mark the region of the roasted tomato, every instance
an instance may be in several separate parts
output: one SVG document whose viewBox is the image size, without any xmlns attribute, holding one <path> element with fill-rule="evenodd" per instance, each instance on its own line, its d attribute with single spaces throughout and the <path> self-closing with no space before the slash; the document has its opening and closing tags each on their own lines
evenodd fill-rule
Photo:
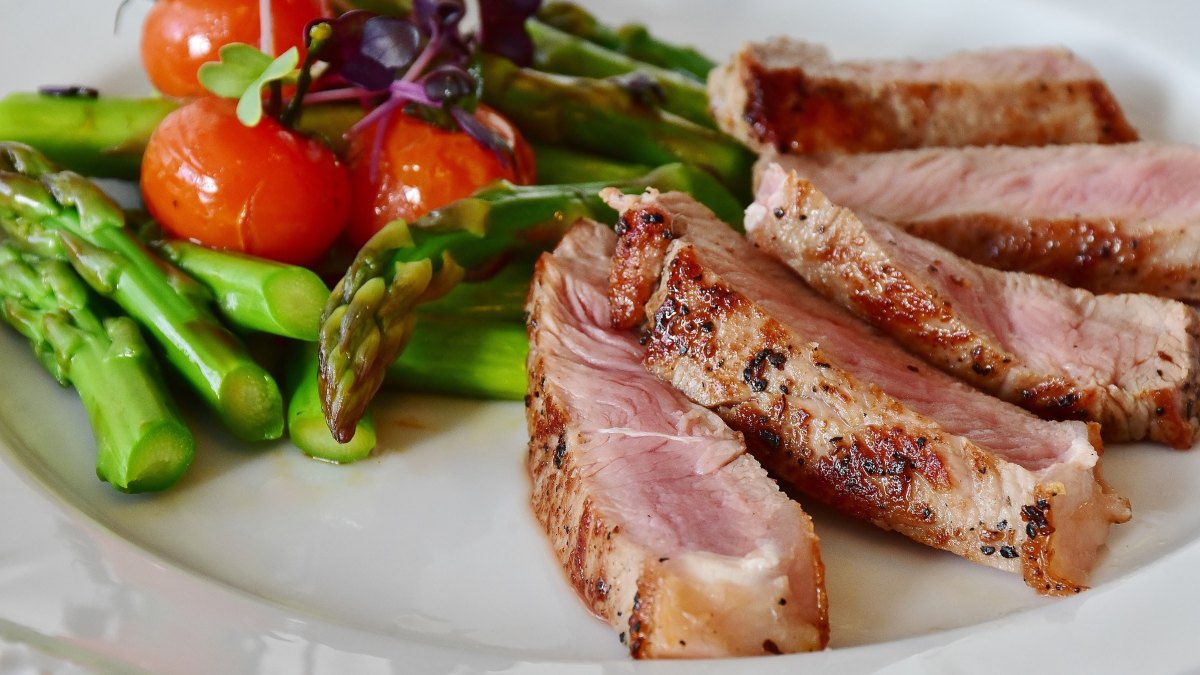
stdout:
<svg viewBox="0 0 1200 675">
<path fill-rule="evenodd" d="M 342 233 L 349 213 L 350 191 L 348 172 L 330 149 L 321 142 L 299 135 L 267 117 L 254 127 L 244 126 L 236 117 L 234 100 L 202 97 L 168 114 L 149 140 L 143 160 L 141 179 L 142 196 L 150 213 L 171 234 L 217 248 L 234 250 L 294 264 L 309 264 L 317 260 Z"/>
<path fill-rule="evenodd" d="M 140 45 L 143 65 L 152 85 L 165 95 L 179 97 L 199 96 L 205 93 L 197 78 L 197 70 L 202 63 L 218 60 L 218 49 L 227 44 L 239 42 L 261 47 L 260 1 L 254 0 L 157 0 L 146 16 Z M 270 0 L 271 16 L 271 52 L 277 55 L 296 45 L 303 51 L 305 40 L 304 30 L 309 21 L 330 15 L 326 0 Z"/>
<path fill-rule="evenodd" d="M 512 151 L 512 161 L 506 162 L 464 132 L 446 130 L 409 115 L 399 113 L 392 115 L 383 136 L 376 167 L 372 168 L 377 129 L 369 127 L 357 132 L 350 140 L 346 155 L 353 186 L 351 214 L 347 235 L 352 244 L 360 246 L 388 222 L 399 218 L 411 222 L 431 210 L 468 195 L 486 184 L 502 179 L 522 184 L 532 183 L 535 177 L 535 164 L 532 148 L 509 121 L 491 109 L 480 107 L 475 116 L 508 144 Z"/>
</svg>

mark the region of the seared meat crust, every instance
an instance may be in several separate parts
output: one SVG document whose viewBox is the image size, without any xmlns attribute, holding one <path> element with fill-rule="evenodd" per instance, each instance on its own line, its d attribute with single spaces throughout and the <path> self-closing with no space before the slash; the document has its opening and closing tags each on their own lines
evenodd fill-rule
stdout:
<svg viewBox="0 0 1200 675">
<path fill-rule="evenodd" d="M 1131 127 L 1109 89 L 1090 65 L 1064 49 L 1016 49 L 964 52 L 925 62 L 911 60 L 834 62 L 825 47 L 777 37 L 767 42 L 747 44 L 727 63 L 714 70 L 709 79 L 710 106 L 720 127 L 752 148 L 787 153 L 838 152 L 874 152 L 919 147 L 1005 144 L 1027 146 L 1073 143 L 1117 143 L 1137 140 L 1137 132 Z"/>
<path fill-rule="evenodd" d="M 926 149 L 854 155 L 763 155 L 756 168 L 756 179 L 772 161 L 810 181 L 833 202 L 857 212 L 879 216 L 924 239 L 934 241 L 962 257 L 990 267 L 1041 274 L 1096 293 L 1147 293 L 1191 302 L 1200 301 L 1200 149 L 1185 145 L 1129 143 L 1117 145 L 1076 145 L 1038 148 L 1003 147 Z"/>
<path fill-rule="evenodd" d="M 673 194 L 634 198 L 608 195 L 628 225 L 643 222 L 641 211 L 654 212 L 673 228 L 658 286 L 647 306 L 646 367 L 699 403 L 715 410 L 734 428 L 742 431 L 752 452 L 782 481 L 845 512 L 979 563 L 1022 574 L 1030 586 L 1045 594 L 1073 593 L 1083 589 L 1109 525 L 1129 519 L 1128 505 L 1100 479 L 1097 429 L 1077 422 L 1043 422 L 917 363 L 864 326 L 843 330 L 841 343 L 811 326 L 829 321 L 832 314 L 804 316 L 806 310 L 822 302 L 777 264 L 759 254 L 715 218 L 703 219 L 689 197 Z M 1000 425 L 999 433 L 1011 435 L 1028 445 L 1000 451 L 977 441 L 948 407 L 960 404 L 990 417 L 976 420 L 979 425 Z M 855 352 L 885 350 L 878 362 L 895 365 L 886 389 L 863 378 L 872 367 L 856 361 Z M 799 301 L 800 311 L 785 317 L 778 314 L 780 296 Z M 735 267 L 741 277 L 736 285 L 724 276 Z M 757 276 L 763 285 L 747 288 L 747 278 Z M 854 319 L 841 317 L 842 326 L 854 325 Z"/>
<path fill-rule="evenodd" d="M 914 354 L 985 391 L 1049 419 L 1079 419 L 1100 422 L 1104 439 L 1114 441 L 1152 439 L 1180 448 L 1191 448 L 1200 420 L 1195 400 L 1200 389 L 1200 322 L 1194 309 L 1180 302 L 1143 294 L 1096 295 L 1045 277 L 992 269 L 967 261 L 933 243 L 915 237 L 885 221 L 835 205 L 807 181 L 773 164 L 764 171 L 756 204 L 747 211 L 746 231 L 755 244 L 796 271 L 810 286 L 902 343 Z"/>
</svg>

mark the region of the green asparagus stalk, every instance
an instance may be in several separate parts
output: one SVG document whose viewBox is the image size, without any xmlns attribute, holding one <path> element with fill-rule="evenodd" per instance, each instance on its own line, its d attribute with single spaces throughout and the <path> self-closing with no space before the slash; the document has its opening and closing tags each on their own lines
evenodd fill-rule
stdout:
<svg viewBox="0 0 1200 675">
<path fill-rule="evenodd" d="M 533 143 L 536 162 L 536 182 L 540 184 L 558 184 L 586 182 L 604 180 L 616 181 L 633 179 L 644 175 L 652 170 L 652 166 L 617 161 L 593 154 L 573 150 L 559 146 Z"/>
<path fill-rule="evenodd" d="M 53 96 L 30 93 L 14 93 L 0 100 L 0 139 L 23 142 L 40 149 L 54 162 L 88 175 L 133 179 L 138 176 L 143 152 L 152 132 L 165 116 L 177 107 L 177 103 L 164 99 L 89 98 Z"/>
<path fill-rule="evenodd" d="M 126 317 L 102 318 L 94 311 L 92 293 L 67 263 L 21 253 L 6 242 L 0 245 L 0 310 L 8 322 L 28 339 L 41 360 L 60 383 L 76 388 L 91 422 L 97 446 L 96 475 L 123 492 L 159 491 L 178 481 L 194 457 L 195 440 L 178 413 L 161 380 L 157 366 L 135 323 Z"/>
<path fill-rule="evenodd" d="M 423 312 L 401 356 L 387 367 L 385 382 L 390 386 L 419 391 L 490 399 L 521 400 L 526 392 L 525 360 L 528 348 L 525 326 L 519 321 L 465 319 L 446 316 L 431 316 Z"/>
<path fill-rule="evenodd" d="M 613 81 L 559 76 L 517 66 L 502 58 L 485 55 L 483 61 L 484 101 L 511 119 L 529 139 L 542 143 L 559 144 L 621 160 L 655 165 L 682 162 L 704 168 L 714 175 L 743 202 L 750 201 L 750 179 L 755 156 L 734 139 L 713 130 L 704 128 L 652 106 L 641 104 L 633 93 Z"/>
<path fill-rule="evenodd" d="M 652 80 L 658 86 L 662 96 L 660 104 L 663 109 L 704 127 L 715 128 L 709 109 L 707 93 L 704 84 L 687 75 L 639 61 L 536 20 L 531 20 L 525 25 L 535 47 L 532 67 L 547 72 L 594 78 L 602 78 L 637 73 Z"/>
<path fill-rule="evenodd" d="M 317 350 L 315 343 L 302 343 L 288 362 L 288 382 L 290 393 L 288 408 L 288 428 L 290 440 L 308 456 L 335 463 L 348 463 L 367 458 L 376 445 L 377 441 L 373 417 L 368 410 L 358 422 L 353 438 L 348 443 L 341 443 L 334 439 L 325 420 L 318 383 Z"/>
<path fill-rule="evenodd" d="M 199 302 L 194 292 L 180 292 L 172 281 L 169 264 L 152 256 L 124 226 L 124 217 L 119 208 L 94 185 L 77 174 L 58 170 L 41 154 L 22 144 L 0 143 L 0 225 L 27 248 L 46 256 L 68 261 L 93 289 L 116 302 L 127 314 L 138 321 L 162 347 L 167 359 L 210 405 L 233 434 L 247 441 L 280 438 L 284 423 L 282 401 L 277 385 L 268 373 L 250 358 L 238 340 Z"/>
<path fill-rule="evenodd" d="M 521 187 L 502 182 L 426 215 L 410 228 L 400 220 L 385 227 L 364 246 L 336 286 L 323 315 L 319 340 L 322 395 L 327 419 L 335 438 L 343 442 L 352 438 L 354 426 L 382 382 L 387 366 L 396 360 L 412 332 L 417 304 L 439 297 L 467 270 L 484 265 L 501 253 L 526 246 L 532 238 L 555 242 L 570 224 L 585 216 L 612 223 L 616 215 L 597 194 L 607 183 Z M 706 173 L 681 164 L 667 165 L 640 179 L 614 184 L 616 188 L 635 193 L 647 188 L 687 191 L 710 205 L 719 217 L 740 220 L 741 207 Z"/>
<path fill-rule="evenodd" d="M 506 265 L 486 280 L 458 284 L 441 297 L 421 305 L 419 310 L 421 318 L 447 319 L 456 318 L 471 321 L 482 321 L 486 322 L 503 321 L 523 324 L 525 307 L 533 271 L 532 261 L 522 260 Z"/>
<path fill-rule="evenodd" d="M 50 96 L 33 93 L 14 93 L 0 99 L 0 141 L 21 142 L 38 148 L 59 166 L 89 176 L 135 179 L 139 176 L 142 154 L 153 131 L 165 116 L 179 106 L 178 102 L 161 98 L 128 98 L 103 96 L 96 98 Z M 320 137 L 339 152 L 344 146 L 344 132 L 365 114 L 361 106 L 344 104 L 322 104 L 305 107 L 296 127 L 303 133 Z"/>
<path fill-rule="evenodd" d="M 552 2 L 544 5 L 537 14 L 539 20 L 562 31 L 579 37 L 637 60 L 685 74 L 703 82 L 715 63 L 700 52 L 692 48 L 673 44 L 657 39 L 643 25 L 629 24 L 614 31 L 602 23 L 583 8 L 571 2 Z"/>
<path fill-rule="evenodd" d="M 242 329 L 267 333 L 312 342 L 316 342 L 321 313 L 331 291 L 317 274 L 306 268 L 233 252 L 216 250 L 182 240 L 165 239 L 152 242 L 154 250 L 202 284 L 210 291 L 222 315 L 232 324 Z"/>
</svg>

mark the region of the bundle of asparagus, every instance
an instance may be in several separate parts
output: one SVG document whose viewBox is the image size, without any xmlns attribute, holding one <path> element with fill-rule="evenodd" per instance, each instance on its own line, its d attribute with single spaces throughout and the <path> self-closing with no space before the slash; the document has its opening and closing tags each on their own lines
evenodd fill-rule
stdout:
<svg viewBox="0 0 1200 675">
<path fill-rule="evenodd" d="M 369 403 L 382 385 L 458 395 L 520 399 L 525 390 L 523 304 L 529 277 L 528 262 L 506 268 L 483 282 L 459 283 L 466 277 L 487 277 L 505 257 L 547 248 L 578 217 L 613 220 L 596 193 L 610 184 L 635 193 L 648 187 L 692 192 L 730 223 L 738 222 L 748 191 L 751 155 L 714 129 L 706 109 L 702 77 L 713 64 L 694 51 L 658 41 L 639 25 L 612 31 L 575 5 L 554 2 L 526 24 L 535 48 L 534 67 L 522 68 L 493 55 L 483 56 L 484 101 L 506 114 L 536 143 L 538 186 L 493 185 L 409 224 L 395 221 L 361 249 L 332 292 L 313 271 L 162 238 L 153 227 L 125 227 L 125 216 L 96 186 L 71 171 L 60 171 L 42 154 L 18 142 L 0 145 L 0 223 L 9 238 L 0 249 L 5 318 L 25 335 L 59 381 L 76 387 L 93 417 L 98 447 L 97 472 L 121 491 L 160 490 L 178 479 L 191 459 L 194 442 L 159 382 L 154 361 L 140 337 L 139 323 L 165 359 L 235 436 L 251 442 L 280 438 L 286 425 L 292 442 L 314 457 L 340 463 L 365 458 L 376 444 Z M 95 176 L 133 177 L 150 132 L 176 105 L 164 99 L 79 98 L 15 94 L 0 101 L 0 139 L 32 142 L 66 167 Z M 362 114 L 358 105 L 321 104 L 305 107 L 299 127 L 336 145 Z M 283 393 L 272 374 L 252 359 L 238 336 L 257 331 L 292 339 Z M 125 416 L 102 416 L 97 381 L 137 399 Z M 92 314 L 96 295 L 110 298 L 121 314 L 111 317 Z M 56 305 L 45 288 L 74 288 Z M 404 12 L 404 1 L 382 3 Z"/>
</svg>

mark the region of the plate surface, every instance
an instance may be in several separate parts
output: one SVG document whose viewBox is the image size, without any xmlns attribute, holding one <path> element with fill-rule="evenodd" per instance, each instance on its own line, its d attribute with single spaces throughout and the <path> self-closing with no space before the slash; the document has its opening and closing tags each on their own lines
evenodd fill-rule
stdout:
<svg viewBox="0 0 1200 675">
<path fill-rule="evenodd" d="M 162 496 L 120 496 L 94 478 L 91 436 L 79 401 L 42 372 L 21 340 L 5 329 L 0 340 L 0 673 L 57 670 L 174 673 L 543 673 L 928 672 L 1003 665 L 1084 672 L 1175 672 L 1200 669 L 1193 633 L 1200 620 L 1200 585 L 1188 582 L 1200 560 L 1200 454 L 1147 445 L 1111 446 L 1105 456 L 1107 478 L 1134 503 L 1134 521 L 1114 529 L 1092 591 L 1059 601 L 1037 597 L 1018 580 L 812 507 L 826 562 L 832 629 L 831 649 L 819 654 L 699 663 L 631 663 L 608 627 L 588 615 L 566 585 L 529 512 L 523 463 L 525 431 L 521 405 L 389 394 L 379 415 L 381 449 L 366 462 L 341 468 L 308 460 L 286 443 L 248 448 L 221 434 L 207 414 L 188 406 L 202 446 L 183 483 Z M 962 47 L 1065 44 L 1093 62 L 1108 79 L 1132 121 L 1148 139 L 1200 143 L 1200 61 L 1190 30 L 1200 23 L 1200 5 L 1108 2 L 869 2 L 811 3 L 714 0 L 584 2 L 610 23 L 637 20 L 722 58 L 743 41 L 785 33 L 828 44 L 837 56 L 936 56 Z M 132 1 L 117 18 L 117 0 L 0 0 L 0 94 L 47 84 L 85 83 L 111 95 L 147 92 L 137 55 L 138 26 L 149 2 Z"/>
</svg>

